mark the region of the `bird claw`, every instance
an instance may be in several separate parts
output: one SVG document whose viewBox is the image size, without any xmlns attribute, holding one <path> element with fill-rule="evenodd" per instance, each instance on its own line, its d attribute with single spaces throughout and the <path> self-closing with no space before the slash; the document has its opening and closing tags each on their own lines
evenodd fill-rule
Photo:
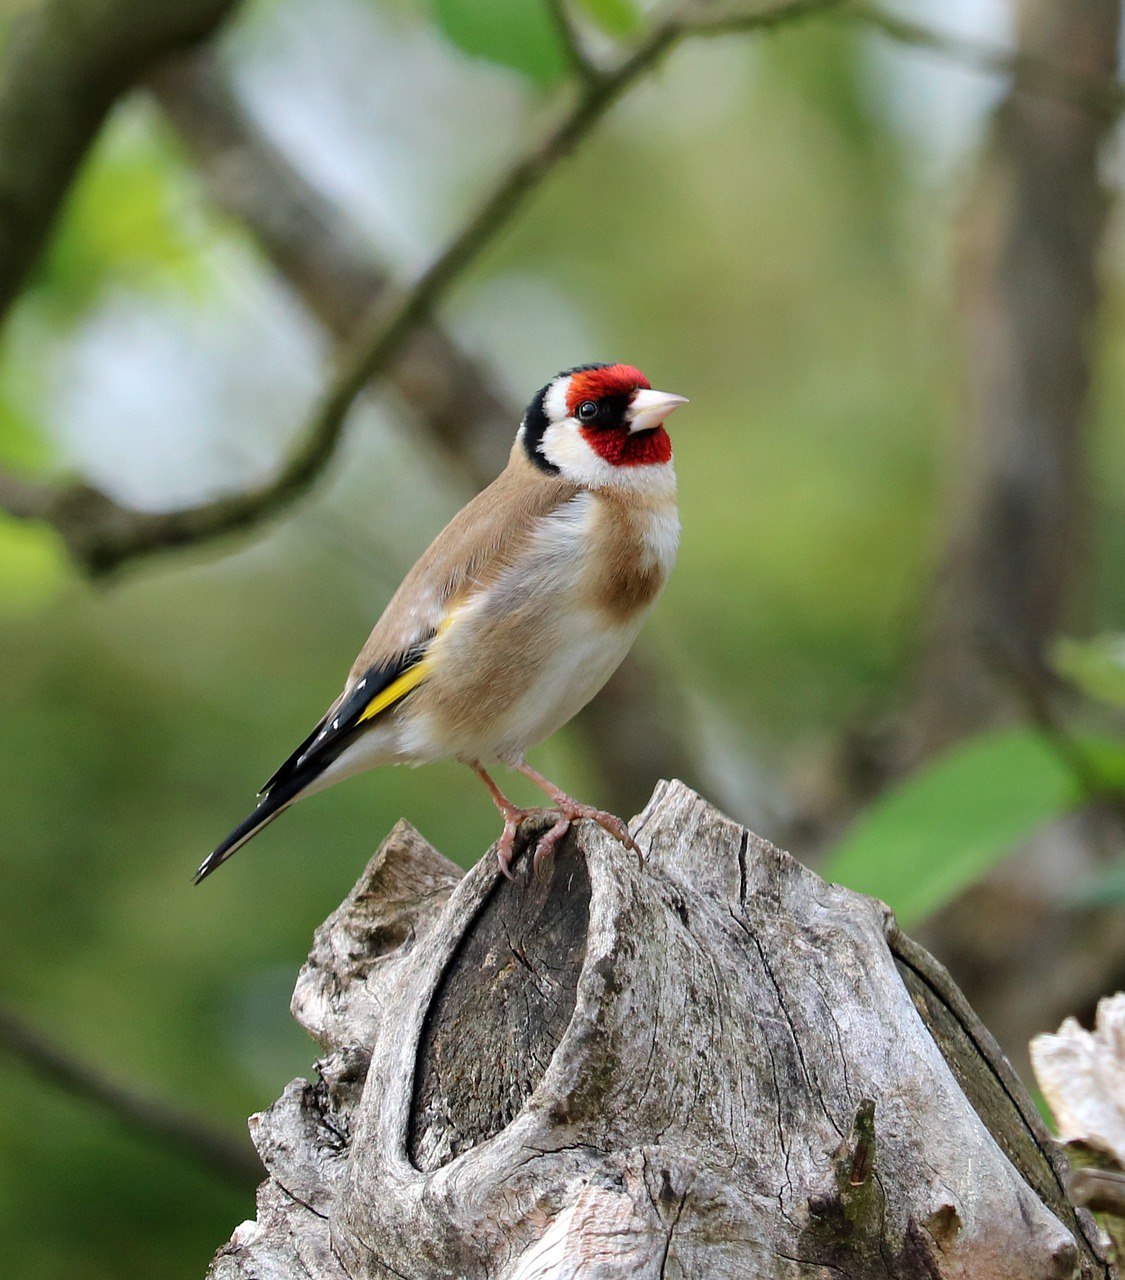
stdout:
<svg viewBox="0 0 1125 1280">
<path fill-rule="evenodd" d="M 629 832 L 626 824 L 613 814 L 587 806 L 576 805 L 572 813 L 569 807 L 560 807 L 554 811 L 558 816 L 555 823 L 538 839 L 533 857 L 533 870 L 539 880 L 546 880 L 545 867 L 568 832 L 574 821 L 585 819 L 594 822 L 624 846 L 637 854 L 639 866 L 643 869 L 644 863 L 641 850 Z"/>
<path fill-rule="evenodd" d="M 541 880 L 544 867 L 573 822 L 585 819 L 594 822 L 625 847 L 636 854 L 640 868 L 645 868 L 642 851 L 621 819 L 611 813 L 577 801 L 527 765 L 520 759 L 512 758 L 506 762 L 530 779 L 555 802 L 552 807 L 520 808 L 510 802 L 477 761 L 468 762 L 485 784 L 504 819 L 504 829 L 497 847 L 497 858 L 501 874 L 514 882 L 511 867 L 519 825 L 528 817 L 550 815 L 553 823 L 538 839 L 533 857 L 533 871 Z"/>
<path fill-rule="evenodd" d="M 546 852 L 550 852 L 569 826 L 569 819 L 566 820 L 563 830 L 554 836 L 559 812 L 556 808 L 533 807 L 524 809 L 513 806 L 504 812 L 504 827 L 496 852 L 499 868 L 503 876 L 514 883 L 516 879 L 511 870 L 511 865 L 514 855 L 516 838 L 521 824 L 528 818 L 548 815 L 556 819 L 555 823 L 539 840 L 533 860 L 533 867 L 537 873 L 541 862 L 540 849 L 544 841 L 554 837 Z"/>
<path fill-rule="evenodd" d="M 546 881 L 545 867 L 553 856 L 558 845 L 570 829 L 572 819 L 560 810 L 554 824 L 538 839 L 533 857 L 533 872 L 542 883 Z"/>
<path fill-rule="evenodd" d="M 629 832 L 628 826 L 623 820 L 608 812 L 599 810 L 589 815 L 591 819 L 616 839 L 626 848 L 640 855 L 640 848 Z"/>
<path fill-rule="evenodd" d="M 572 822 L 583 819 L 593 821 L 625 847 L 636 853 L 641 870 L 644 865 L 642 852 L 630 833 L 627 826 L 621 819 L 610 813 L 582 803 L 564 792 L 543 775 L 526 764 L 522 757 L 511 757 L 506 759 L 506 763 L 529 779 L 553 800 L 558 811 Z"/>
<path fill-rule="evenodd" d="M 612 836 L 624 847 L 636 853 L 643 866 L 640 848 L 631 835 L 625 822 L 609 812 L 575 802 L 570 805 L 560 805 L 560 811 L 572 820 L 586 819 L 592 821 Z"/>
<path fill-rule="evenodd" d="M 511 865 L 515 836 L 519 826 L 516 822 L 506 819 L 502 835 L 497 847 L 496 854 L 500 872 L 505 878 L 514 883 L 515 879 L 511 871 Z"/>
<path fill-rule="evenodd" d="M 643 871 L 645 866 L 644 857 L 641 849 L 630 833 L 627 824 L 622 820 L 614 815 L 604 811 L 598 811 L 590 817 L 605 831 L 619 841 L 623 847 L 633 852 L 636 856 L 639 870 Z"/>
</svg>

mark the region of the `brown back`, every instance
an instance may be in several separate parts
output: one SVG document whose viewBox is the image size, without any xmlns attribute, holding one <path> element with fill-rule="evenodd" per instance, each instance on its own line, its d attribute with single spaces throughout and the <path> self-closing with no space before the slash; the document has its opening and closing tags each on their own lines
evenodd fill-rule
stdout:
<svg viewBox="0 0 1125 1280">
<path fill-rule="evenodd" d="M 541 472 L 528 459 L 518 439 L 503 473 L 457 513 L 417 561 L 391 599 L 351 669 L 348 688 L 374 665 L 385 665 L 434 632 L 445 616 L 450 602 L 491 581 L 516 558 L 539 520 L 578 494 L 579 486 Z"/>
</svg>

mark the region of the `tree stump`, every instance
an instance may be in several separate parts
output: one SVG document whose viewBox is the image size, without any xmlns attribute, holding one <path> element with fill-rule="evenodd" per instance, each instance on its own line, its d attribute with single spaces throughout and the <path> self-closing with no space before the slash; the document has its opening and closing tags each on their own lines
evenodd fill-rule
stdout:
<svg viewBox="0 0 1125 1280">
<path fill-rule="evenodd" d="M 242 1224 L 212 1262 L 211 1280 L 612 1280 L 784 1280 L 856 1278 L 1019 1280 L 1114 1276 L 1091 1218 L 1066 1200 L 1063 1162 L 1017 1078 L 939 964 L 899 932 L 885 905 L 824 882 L 784 853 L 735 824 L 679 783 L 661 784 L 635 828 L 645 865 L 588 822 L 578 825 L 541 883 L 521 853 L 514 885 L 501 878 L 490 855 L 465 876 L 403 822 L 391 833 L 344 904 L 320 929 L 293 996 L 293 1013 L 325 1050 L 316 1084 L 298 1080 L 250 1126 L 266 1170 L 256 1221 Z"/>
</svg>

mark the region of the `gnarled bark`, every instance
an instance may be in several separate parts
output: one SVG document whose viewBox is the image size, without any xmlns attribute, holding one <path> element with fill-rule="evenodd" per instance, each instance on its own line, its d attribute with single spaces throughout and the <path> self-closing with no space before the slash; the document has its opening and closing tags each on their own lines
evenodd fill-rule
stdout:
<svg viewBox="0 0 1125 1280">
<path fill-rule="evenodd" d="M 251 1127 L 267 1170 L 256 1223 L 243 1224 L 213 1262 L 212 1280 L 271 1280 L 275 1277 L 544 1280 L 548 1277 L 763 1277 L 971 1277 L 981 1280 L 1111 1276 L 1089 1218 L 1066 1201 L 1061 1160 L 1012 1071 L 938 964 L 901 934 L 884 906 L 820 879 L 677 784 L 663 784 L 635 826 L 645 866 L 586 823 L 563 845 L 545 882 L 535 881 L 524 857 L 510 885 L 487 856 L 465 878 L 404 823 L 393 831 L 346 902 L 320 930 L 294 995 L 294 1013 L 325 1049 L 317 1084 L 296 1081 Z"/>
</svg>

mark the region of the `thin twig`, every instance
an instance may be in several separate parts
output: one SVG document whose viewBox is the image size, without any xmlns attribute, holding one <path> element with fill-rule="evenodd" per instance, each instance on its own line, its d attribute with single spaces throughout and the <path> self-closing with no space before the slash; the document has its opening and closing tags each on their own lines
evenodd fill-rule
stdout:
<svg viewBox="0 0 1125 1280">
<path fill-rule="evenodd" d="M 214 205 L 245 227 L 282 278 L 337 341 L 345 340 L 392 283 L 389 273 L 346 215 L 317 189 L 262 130 L 237 97 L 226 67 L 211 49 L 204 47 L 165 63 L 147 82 L 168 120 L 173 124 Z M 419 424 L 465 490 L 481 489 L 504 464 L 520 409 L 497 390 L 490 372 L 433 320 L 419 326 L 388 373 L 388 381 L 417 416 Z"/>
<path fill-rule="evenodd" d="M 41 1080 L 46 1080 L 107 1113 L 131 1131 L 166 1148 L 176 1149 L 204 1168 L 243 1187 L 256 1185 L 265 1175 L 248 1137 L 224 1131 L 199 1115 L 137 1091 L 107 1077 L 8 1010 L 0 1006 L 0 1050 L 28 1067 Z"/>
<path fill-rule="evenodd" d="M 81 162 L 112 106 L 158 59 L 210 36 L 233 8 L 236 0 L 42 0 L 4 6 L 4 40 L 0 55 L 0 320 L 6 317 L 41 252 Z"/>
<path fill-rule="evenodd" d="M 579 80 L 588 83 L 598 78 L 602 73 L 586 53 L 579 33 L 574 23 L 565 0 L 547 0 L 547 7 L 556 28 L 570 67 Z"/>
<path fill-rule="evenodd" d="M 334 456 L 350 408 L 364 386 L 384 372 L 464 272 L 498 236 L 559 163 L 585 139 L 619 99 L 650 70 L 685 36 L 715 34 L 719 28 L 695 16 L 695 6 L 689 4 L 656 23 L 635 51 L 615 68 L 586 83 L 576 100 L 544 138 L 508 168 L 468 221 L 412 286 L 391 296 L 386 290 L 337 355 L 335 375 L 310 418 L 294 452 L 273 481 L 218 499 L 166 513 L 135 511 L 84 485 L 57 487 L 10 479 L 0 486 L 0 503 L 11 497 L 10 513 L 55 524 L 73 555 L 90 573 L 106 572 L 145 555 L 178 546 L 195 545 L 266 520 L 302 496 L 322 474 Z M 836 7 L 842 0 L 791 0 L 750 11 L 741 21 L 740 30 L 769 29 Z M 67 527 L 75 513 L 84 518 L 82 529 Z"/>
</svg>

